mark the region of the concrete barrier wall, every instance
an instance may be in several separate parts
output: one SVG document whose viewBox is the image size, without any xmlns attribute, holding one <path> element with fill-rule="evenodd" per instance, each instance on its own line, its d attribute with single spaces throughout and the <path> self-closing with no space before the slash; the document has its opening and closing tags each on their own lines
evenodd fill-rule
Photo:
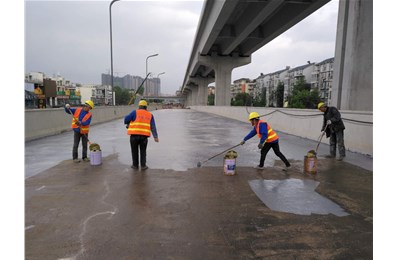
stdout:
<svg viewBox="0 0 397 260">
<path fill-rule="evenodd" d="M 70 131 L 71 129 L 72 116 L 64 112 L 64 108 L 55 108 L 53 109 L 35 109 L 25 110 L 25 141 L 29 141 L 40 138 L 61 133 L 66 131 Z M 107 107 L 97 107 L 91 111 L 93 115 L 91 125 L 110 121 L 115 119 L 122 118 L 136 108 L 131 106 L 111 106 Z M 155 106 L 149 105 L 148 110 L 152 110 L 156 108 Z"/>
<path fill-rule="evenodd" d="M 249 124 L 248 119 L 249 113 L 255 111 L 262 115 L 262 119 L 269 122 L 274 130 L 317 141 L 321 133 L 321 129 L 323 121 L 322 113 L 318 110 L 308 109 L 267 108 L 259 107 L 241 107 L 219 106 L 190 106 L 191 109 L 218 115 L 229 118 L 235 119 Z M 351 151 L 373 156 L 373 128 L 372 124 L 367 124 L 349 121 L 348 119 L 365 122 L 373 122 L 373 113 L 366 111 L 340 111 L 342 117 L 346 128 L 344 132 L 345 144 L 346 149 Z M 323 143 L 329 143 L 329 139 L 324 136 L 322 140 Z"/>
</svg>

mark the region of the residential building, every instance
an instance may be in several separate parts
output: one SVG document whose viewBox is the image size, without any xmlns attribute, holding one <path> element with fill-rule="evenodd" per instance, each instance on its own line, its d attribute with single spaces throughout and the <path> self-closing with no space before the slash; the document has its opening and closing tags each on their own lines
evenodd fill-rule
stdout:
<svg viewBox="0 0 397 260">
<path fill-rule="evenodd" d="M 316 87 L 319 91 L 321 99 L 327 104 L 330 104 L 332 91 L 333 72 L 333 68 L 334 58 L 329 58 L 325 60 L 316 64 L 312 74 L 312 89 Z"/>
<path fill-rule="evenodd" d="M 141 86 L 144 79 L 144 78 L 127 74 L 128 75 L 122 76 L 124 77 L 113 76 L 113 86 L 119 86 L 119 87 L 131 90 L 135 90 L 135 91 Z M 144 96 L 157 96 L 161 95 L 161 83 L 160 78 L 148 78 L 145 82 L 143 86 L 144 88 Z M 101 74 L 102 82 L 103 86 L 107 85 L 111 85 L 111 75 L 109 74 Z"/>
<path fill-rule="evenodd" d="M 303 78 L 306 82 L 308 84 L 312 85 L 312 74 L 314 70 L 315 64 L 308 61 L 308 64 L 302 65 L 289 70 L 287 75 L 284 80 L 284 97 L 283 102 L 287 101 L 288 97 L 292 94 L 293 87 L 297 82 L 299 80 Z"/>
<path fill-rule="evenodd" d="M 279 84 L 284 84 L 284 80 L 288 73 L 290 67 L 288 65 L 286 68 L 269 74 L 267 75 L 265 83 L 266 91 L 266 105 L 270 107 L 273 107 L 277 106 L 276 93 L 277 88 Z"/>
<path fill-rule="evenodd" d="M 238 93 L 247 93 L 251 95 L 252 97 L 253 93 L 253 90 L 254 88 L 250 79 L 248 78 L 240 78 L 242 79 L 235 80 L 231 86 L 231 98 L 235 98 Z"/>
<path fill-rule="evenodd" d="M 74 105 L 78 105 L 81 104 L 81 97 L 79 91 L 76 91 L 76 86 L 70 83 L 70 81 L 65 79 L 59 75 L 51 77 L 47 76 L 41 72 L 30 72 L 25 74 L 25 90 L 31 93 L 25 93 L 25 108 L 36 108 L 59 107 L 64 105 L 67 103 Z"/>
</svg>

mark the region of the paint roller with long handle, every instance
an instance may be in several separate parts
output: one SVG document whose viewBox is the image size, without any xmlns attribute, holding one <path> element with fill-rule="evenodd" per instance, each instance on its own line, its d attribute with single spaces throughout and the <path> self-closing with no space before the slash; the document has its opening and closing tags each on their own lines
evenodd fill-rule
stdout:
<svg viewBox="0 0 397 260">
<path fill-rule="evenodd" d="M 315 151 L 315 154 L 317 154 L 317 151 L 322 139 L 326 132 L 327 127 L 331 124 L 327 123 L 325 128 L 320 137 Z"/>
<path fill-rule="evenodd" d="M 228 151 L 229 150 L 230 150 L 241 145 L 241 143 L 238 144 L 223 151 L 213 156 L 202 162 L 198 162 L 197 165 L 197 167 L 201 167 L 202 165 L 203 164 L 216 157 Z"/>
</svg>

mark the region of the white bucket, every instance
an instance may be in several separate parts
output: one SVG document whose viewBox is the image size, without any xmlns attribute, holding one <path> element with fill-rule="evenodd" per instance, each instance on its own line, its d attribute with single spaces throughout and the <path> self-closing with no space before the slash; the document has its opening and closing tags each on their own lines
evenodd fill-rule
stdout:
<svg viewBox="0 0 397 260">
<path fill-rule="evenodd" d="M 92 150 L 94 151 L 90 151 L 90 161 L 91 165 L 101 165 L 102 163 L 102 154 L 100 150 L 94 150 L 96 151 Z"/>
<path fill-rule="evenodd" d="M 227 175 L 231 176 L 236 174 L 236 160 L 235 158 L 233 159 L 224 159 L 224 174 Z"/>
</svg>

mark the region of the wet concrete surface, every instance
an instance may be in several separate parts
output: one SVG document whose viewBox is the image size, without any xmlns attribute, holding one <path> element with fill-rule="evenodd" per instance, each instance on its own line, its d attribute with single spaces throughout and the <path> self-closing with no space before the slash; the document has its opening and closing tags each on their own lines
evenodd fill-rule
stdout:
<svg viewBox="0 0 397 260">
<path fill-rule="evenodd" d="M 318 214 L 326 215 L 327 214 L 333 214 L 337 216 L 344 216 L 349 215 L 340 206 L 314 191 L 320 183 L 317 181 L 306 179 L 297 179 L 289 178 L 285 180 L 253 180 L 248 182 L 254 192 L 263 203 L 273 211 L 285 212 L 303 215 Z"/>
<path fill-rule="evenodd" d="M 234 150 L 238 152 L 236 176 L 223 176 L 223 156 L 216 157 L 200 168 L 195 167 L 197 163 L 239 142 L 251 128 L 248 124 L 190 110 L 159 110 L 154 112 L 159 132 L 160 143 L 149 141 L 148 152 L 149 170 L 143 171 L 130 169 L 131 156 L 125 128 L 121 119 L 91 127 L 90 141 L 100 143 L 103 154 L 103 163 L 99 166 L 92 166 L 88 163 L 73 164 L 71 160 L 72 133 L 67 133 L 26 143 L 25 184 L 25 259 L 294 259 L 372 259 L 373 247 L 373 184 L 373 172 L 346 161 L 342 162 L 319 157 L 317 175 L 303 174 L 303 157 L 307 151 L 315 148 L 316 142 L 280 133 L 281 150 L 291 162 L 293 168 L 286 172 L 281 170 L 282 163 L 270 150 L 264 170 L 252 169 L 259 159 L 259 153 L 256 148 L 257 140 L 252 140 Z M 252 190 L 250 182 L 287 181 L 318 182 L 315 192 L 342 208 L 349 215 L 315 214 L 305 215 L 272 210 Z M 362 165 L 372 167 L 372 159 L 352 153 L 347 153 L 357 161 L 363 160 Z M 328 146 L 320 145 L 319 153 L 327 154 Z M 291 197 L 299 192 L 290 190 Z"/>
</svg>

